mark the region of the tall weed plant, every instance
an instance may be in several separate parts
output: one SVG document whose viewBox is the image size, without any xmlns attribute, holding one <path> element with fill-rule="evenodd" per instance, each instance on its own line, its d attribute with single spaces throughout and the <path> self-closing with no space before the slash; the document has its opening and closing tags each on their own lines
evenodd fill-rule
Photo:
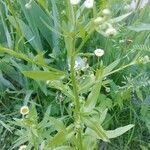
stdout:
<svg viewBox="0 0 150 150">
<path fill-rule="evenodd" d="M 15 91 L 18 99 L 25 95 L 24 101 L 18 106 L 20 111 L 21 116 L 15 114 L 12 121 L 10 118 L 6 124 L 3 120 L 0 123 L 8 130 L 16 136 L 9 149 L 13 149 L 58 150 L 93 150 L 102 149 L 110 145 L 112 140 L 132 129 L 128 135 L 124 148 L 127 149 L 134 132 L 135 119 L 132 121 L 132 110 L 134 111 L 130 99 L 138 98 L 144 101 L 143 90 L 141 93 L 141 88 L 150 86 L 144 81 L 140 78 L 144 74 L 146 79 L 149 81 L 147 67 L 150 61 L 147 50 L 149 51 L 149 47 L 141 44 L 133 45 L 134 36 L 128 39 L 126 32 L 146 30 L 148 25 L 138 24 L 136 26 L 128 21 L 136 17 L 135 13 L 141 11 L 141 8 L 119 10 L 122 7 L 118 1 L 111 2 L 88 0 L 83 1 L 77 0 L 65 0 L 61 1 L 45 0 L 30 1 L 24 0 L 19 1 L 1 0 L 1 32 L 5 33 L 0 46 L 1 59 L 0 63 L 1 69 L 0 76 L 3 82 L 3 90 L 7 87 L 8 93 Z M 115 109 L 121 111 L 126 108 L 125 103 L 129 104 L 130 115 L 128 121 L 124 120 L 120 123 L 116 118 L 124 117 L 121 113 L 117 115 Z M 9 78 L 9 69 L 16 75 L 11 77 L 11 82 L 4 78 L 5 73 Z M 147 109 L 142 104 L 141 113 L 144 119 Z M 18 92 L 18 89 L 25 89 L 25 91 Z M 7 64 L 8 70 L 3 66 Z M 138 73 L 144 68 L 144 72 Z M 141 82 L 140 86 L 136 81 Z M 115 11 L 116 6 L 119 9 Z M 35 103 L 34 99 L 38 100 Z M 118 149 L 123 147 L 118 146 Z"/>
</svg>

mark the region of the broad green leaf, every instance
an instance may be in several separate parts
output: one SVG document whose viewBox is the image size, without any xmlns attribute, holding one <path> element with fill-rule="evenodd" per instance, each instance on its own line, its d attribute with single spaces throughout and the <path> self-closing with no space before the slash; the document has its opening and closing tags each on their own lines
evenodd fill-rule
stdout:
<svg viewBox="0 0 150 150">
<path fill-rule="evenodd" d="M 146 23 L 139 23 L 128 27 L 128 29 L 132 30 L 133 31 L 139 32 L 144 31 L 150 31 L 150 24 Z"/>
<path fill-rule="evenodd" d="M 71 139 L 73 135 L 74 137 L 74 127 L 72 124 L 70 125 L 66 128 L 58 132 L 53 138 L 49 140 L 48 145 L 48 147 L 53 148 L 60 145 L 69 140 L 70 140 L 70 137 Z"/>
<path fill-rule="evenodd" d="M 23 71 L 22 73 L 26 76 L 33 79 L 38 80 L 46 80 L 44 81 L 51 80 L 57 80 L 65 76 L 63 75 L 65 74 L 56 73 L 58 72 L 48 71 Z"/>
<path fill-rule="evenodd" d="M 52 139 L 49 143 L 49 145 L 48 143 L 49 147 L 55 147 L 59 145 L 60 145 L 66 141 L 66 136 L 65 131 L 61 131 L 57 133 Z"/>
<path fill-rule="evenodd" d="M 93 87 L 90 93 L 84 106 L 84 111 L 87 112 L 91 112 L 94 108 L 96 104 L 98 97 L 99 96 L 102 83 L 102 78 L 103 78 L 102 74 L 102 70 L 97 70 L 96 77 L 96 81 L 98 81 Z"/>
<path fill-rule="evenodd" d="M 121 21 L 126 18 L 133 13 L 131 12 L 126 14 L 125 14 L 110 20 L 110 23 L 116 23 Z"/>
<path fill-rule="evenodd" d="M 87 127 L 88 127 L 94 131 L 95 131 L 95 132 L 98 136 L 99 138 L 106 142 L 109 142 L 109 139 L 106 133 L 106 132 L 101 125 L 100 122 L 99 123 L 96 119 L 89 117 L 85 118 L 84 116 L 83 121 Z"/>
<path fill-rule="evenodd" d="M 106 136 L 107 134 L 108 138 L 115 138 L 123 134 L 135 126 L 132 124 L 122 127 L 120 127 L 114 130 L 106 131 Z"/>
</svg>

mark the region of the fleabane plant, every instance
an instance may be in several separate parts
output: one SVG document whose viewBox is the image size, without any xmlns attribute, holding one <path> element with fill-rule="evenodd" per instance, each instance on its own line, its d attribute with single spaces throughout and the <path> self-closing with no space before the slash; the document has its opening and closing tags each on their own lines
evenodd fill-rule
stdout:
<svg viewBox="0 0 150 150">
<path fill-rule="evenodd" d="M 65 117 L 59 118 L 50 117 L 50 109 L 48 109 L 42 121 L 39 123 L 37 112 L 34 105 L 30 112 L 27 106 L 20 107 L 20 112 L 23 116 L 23 118 L 17 121 L 17 125 L 24 127 L 21 131 L 21 136 L 26 135 L 30 132 L 30 136 L 24 136 L 25 138 L 24 142 L 18 140 L 18 146 L 19 143 L 27 145 L 28 149 L 39 149 L 41 146 L 44 150 L 53 149 L 51 150 L 60 149 L 65 149 L 90 150 L 99 149 L 98 146 L 97 140 L 101 140 L 109 143 L 111 139 L 120 136 L 135 126 L 131 124 L 112 130 L 105 130 L 102 125 L 107 115 L 108 108 L 99 107 L 98 100 L 102 87 L 104 84 L 104 80 L 110 75 L 137 63 L 137 57 L 128 64 L 118 67 L 122 60 L 128 57 L 119 58 L 107 66 L 103 66 L 103 58 L 105 55 L 107 50 L 95 45 L 92 53 L 82 53 L 82 50 L 90 37 L 95 31 L 107 38 L 111 38 L 117 35 L 118 31 L 115 27 L 116 23 L 127 17 L 130 13 L 117 18 L 111 18 L 111 11 L 107 8 L 98 11 L 95 15 L 89 15 L 93 17 L 88 17 L 88 15 L 83 13 L 84 11 L 90 13 L 96 6 L 96 1 L 92 0 L 85 0 L 83 3 L 79 0 L 68 0 L 65 4 L 66 18 L 68 19 L 62 21 L 60 25 L 62 29 L 60 34 L 65 44 L 64 50 L 65 49 L 67 54 L 66 65 L 67 70 L 59 70 L 52 67 L 35 62 L 22 55 L 15 55 L 12 51 L 5 48 L 3 51 L 40 66 L 43 70 L 31 71 L 27 71 L 21 72 L 27 77 L 37 80 L 44 80 L 47 86 L 58 90 L 67 101 L 67 114 L 69 117 L 70 121 L 66 123 L 65 121 Z M 97 61 L 96 67 L 90 66 L 90 57 L 94 57 Z M 87 20 L 84 20 L 84 14 L 87 18 Z M 82 30 L 86 34 L 80 34 Z M 145 60 L 149 61 L 149 58 L 145 57 Z M 106 92 L 110 92 L 109 87 Z M 78 42 L 80 38 L 81 42 Z"/>
</svg>

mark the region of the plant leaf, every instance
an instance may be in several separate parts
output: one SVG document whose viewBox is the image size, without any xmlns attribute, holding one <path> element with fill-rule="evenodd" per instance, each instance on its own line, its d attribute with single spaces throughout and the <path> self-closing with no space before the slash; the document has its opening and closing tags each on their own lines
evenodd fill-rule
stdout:
<svg viewBox="0 0 150 150">
<path fill-rule="evenodd" d="M 85 112 L 91 112 L 95 106 L 99 95 L 102 83 L 102 76 L 103 78 L 102 74 L 102 70 L 98 70 L 96 74 L 96 79 L 97 77 L 96 81 L 98 81 L 93 87 L 90 94 L 89 95 L 85 104 L 84 109 Z"/>
<path fill-rule="evenodd" d="M 114 130 L 106 131 L 106 135 L 110 138 L 115 138 L 123 134 L 135 126 L 132 124 L 122 127 L 120 127 Z"/>
<path fill-rule="evenodd" d="M 48 71 L 23 71 L 22 73 L 26 76 L 33 79 L 38 80 L 47 80 L 45 81 L 50 80 L 55 80 L 59 79 L 64 76 L 64 74 L 56 73 L 58 72 Z"/>
<path fill-rule="evenodd" d="M 119 64 L 120 60 L 121 59 L 118 59 L 116 60 L 109 65 L 105 68 L 103 73 L 104 77 L 108 75 L 109 75 L 110 72 Z"/>
<path fill-rule="evenodd" d="M 109 139 L 107 135 L 106 136 L 106 132 L 97 120 L 93 118 L 89 117 L 85 118 L 84 116 L 83 120 L 86 125 L 86 126 L 95 131 L 95 132 L 98 136 L 99 138 L 106 142 L 109 142 Z"/>
<path fill-rule="evenodd" d="M 131 11 L 130 13 L 126 13 L 126 14 L 120 16 L 110 20 L 110 23 L 116 23 L 121 21 L 126 18 L 131 14 L 133 13 Z"/>
<path fill-rule="evenodd" d="M 149 31 L 150 29 L 150 24 L 146 23 L 138 23 L 138 24 L 130 26 L 127 28 L 133 31 L 139 32 L 144 31 Z"/>
</svg>

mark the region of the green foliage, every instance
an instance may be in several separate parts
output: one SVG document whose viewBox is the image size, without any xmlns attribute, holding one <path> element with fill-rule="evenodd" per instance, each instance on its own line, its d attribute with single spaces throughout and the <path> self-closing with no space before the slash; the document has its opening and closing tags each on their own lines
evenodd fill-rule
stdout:
<svg viewBox="0 0 150 150">
<path fill-rule="evenodd" d="M 117 0 L 109 1 L 95 1 L 93 7 L 89 9 L 85 6 L 83 1 L 76 5 L 72 5 L 70 0 L 59 1 L 57 0 L 16 0 L 12 1 L 8 0 L 0 0 L 0 102 L 0 128 L 1 140 L 0 147 L 2 150 L 9 149 L 17 149 L 23 145 L 27 146 L 28 150 L 32 149 L 51 150 L 87 150 L 108 149 L 137 149 L 137 145 L 142 149 L 148 149 L 150 136 L 149 96 L 150 92 L 149 87 L 150 83 L 149 74 L 149 64 L 150 60 L 149 55 L 150 50 L 149 39 L 149 7 L 148 5 L 141 9 L 139 5 L 134 11 L 123 7 L 131 2 Z M 29 111 L 23 110 L 24 106 L 28 106 Z M 93 50 L 98 49 L 98 54 Z M 19 110 L 22 115 L 20 117 Z M 138 5 L 142 2 L 139 1 Z"/>
</svg>

